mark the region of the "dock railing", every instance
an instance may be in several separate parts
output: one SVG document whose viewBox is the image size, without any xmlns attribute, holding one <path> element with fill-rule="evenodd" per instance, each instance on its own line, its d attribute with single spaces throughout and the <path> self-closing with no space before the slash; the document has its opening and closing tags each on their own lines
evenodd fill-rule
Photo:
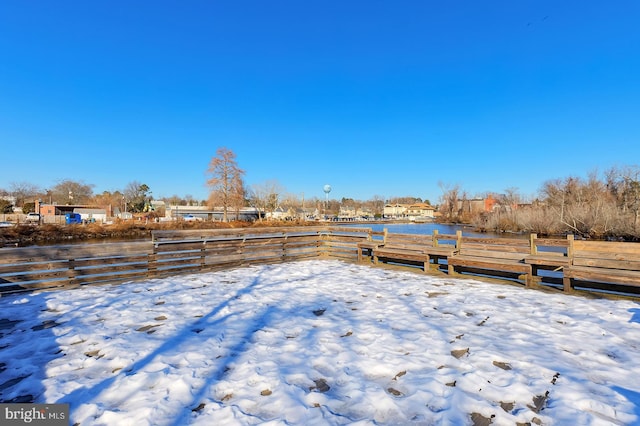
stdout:
<svg viewBox="0 0 640 426">
<path fill-rule="evenodd" d="M 323 226 L 306 226 L 172 231 L 153 231 L 150 241 L 134 242 L 96 243 L 8 248 L 0 248 L 0 294 L 101 284 L 110 284 L 189 273 L 205 272 L 237 267 L 311 259 L 335 259 L 373 265 L 374 247 L 383 247 L 390 234 L 387 229 L 377 232 L 367 227 Z M 514 279 L 532 287 L 544 285 L 570 292 L 576 289 L 611 292 L 635 296 L 640 294 L 640 244 L 632 243 L 574 241 L 571 235 L 564 238 L 539 238 L 533 233 L 528 239 L 467 237 L 458 233 L 449 235 L 436 232 L 423 238 L 427 253 L 437 247 L 456 247 L 448 259 L 440 259 L 431 272 L 466 274 L 510 279 L 509 272 L 515 273 Z M 400 266 L 416 267 L 414 256 L 402 255 L 410 260 L 386 258 Z M 482 249 L 491 250 L 489 263 L 483 254 Z M 514 268 L 513 261 L 532 267 Z M 575 258 L 574 247 L 577 242 L 579 258 Z M 455 263 L 456 268 L 448 268 L 447 262 Z M 455 256 L 467 256 L 459 261 Z M 509 262 L 499 262 L 501 256 Z M 424 263 L 416 265 L 425 269 Z M 420 236 L 414 240 L 420 244 Z M 574 266 L 574 259 L 580 263 Z"/>
</svg>

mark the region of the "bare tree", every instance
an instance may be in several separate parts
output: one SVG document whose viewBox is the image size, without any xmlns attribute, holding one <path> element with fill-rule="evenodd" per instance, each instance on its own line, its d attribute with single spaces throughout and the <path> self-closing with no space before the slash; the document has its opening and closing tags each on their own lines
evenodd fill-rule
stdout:
<svg viewBox="0 0 640 426">
<path fill-rule="evenodd" d="M 409 196 L 406 196 L 402 197 L 394 197 L 389 200 L 390 203 L 406 204 L 410 204 L 421 203 L 422 199 L 418 197 Z"/>
<path fill-rule="evenodd" d="M 176 194 L 175 194 L 170 197 L 166 197 L 162 200 L 169 205 L 177 206 L 182 205 L 182 206 L 187 205 L 187 201 Z"/>
<path fill-rule="evenodd" d="M 279 198 L 279 206 L 281 207 L 291 214 L 290 218 L 303 219 L 304 215 L 298 213 L 302 205 L 302 201 L 295 194 L 289 193 L 282 193 Z"/>
<path fill-rule="evenodd" d="M 258 210 L 260 220 L 262 220 L 261 212 L 271 213 L 272 214 L 279 206 L 284 191 L 280 184 L 275 180 L 270 180 L 260 184 L 253 185 L 250 190 L 250 197 L 249 197 L 251 205 Z"/>
<path fill-rule="evenodd" d="M 197 202 L 191 194 L 188 194 L 184 196 L 184 199 L 186 203 L 188 206 L 192 206 L 197 205 Z"/>
<path fill-rule="evenodd" d="M 460 190 L 459 185 L 450 186 L 441 182 L 437 183 L 443 192 L 441 199 L 441 205 L 440 209 L 443 214 L 445 220 L 450 221 L 456 220 L 458 215 L 458 207 L 460 194 Z"/>
<path fill-rule="evenodd" d="M 10 193 L 14 196 L 15 200 L 15 207 L 24 207 L 25 202 L 35 200 L 42 191 L 39 187 L 30 183 L 26 182 L 10 182 Z"/>
<path fill-rule="evenodd" d="M 545 196 L 544 202 L 555 215 L 564 231 L 572 232 L 579 235 L 599 238 L 612 234 L 619 221 L 618 213 L 616 210 L 615 199 L 607 189 L 607 185 L 598 179 L 593 171 L 586 180 L 575 177 L 570 177 L 565 179 L 546 182 L 543 188 L 543 192 Z"/>
<path fill-rule="evenodd" d="M 243 179 L 244 171 L 238 167 L 235 153 L 225 147 L 221 147 L 216 152 L 216 156 L 211 159 L 207 172 L 212 177 L 206 181 L 208 185 L 211 189 L 209 199 L 209 203 L 212 208 L 220 204 L 223 209 L 223 221 L 228 222 L 228 210 L 235 207 L 237 212 L 244 202 L 245 196 Z"/>
<path fill-rule="evenodd" d="M 49 190 L 48 194 L 51 199 L 59 204 L 88 204 L 93 197 L 93 184 L 86 184 L 81 181 L 76 181 L 69 179 L 64 179 L 59 182 Z"/>
<path fill-rule="evenodd" d="M 560 224 L 551 210 L 542 204 L 538 204 L 518 209 L 516 213 L 516 221 L 520 229 L 520 230 L 543 235 L 557 234 L 557 233 L 561 232 Z"/>
<path fill-rule="evenodd" d="M 511 207 L 511 210 L 515 210 L 520 203 L 522 198 L 518 192 L 518 188 L 514 187 L 510 187 L 505 190 L 503 199 L 505 204 Z"/>
<path fill-rule="evenodd" d="M 629 166 L 621 169 L 613 168 L 606 172 L 606 187 L 616 201 L 621 216 L 620 233 L 631 235 L 636 238 L 640 237 L 640 168 L 637 166 Z"/>
<path fill-rule="evenodd" d="M 128 210 L 132 212 L 141 212 L 145 211 L 149 204 L 151 197 L 151 193 L 150 189 L 146 184 L 142 184 L 136 181 L 131 181 L 124 190 L 125 203 Z"/>
<path fill-rule="evenodd" d="M 304 198 L 300 198 L 295 194 L 290 193 L 286 193 L 282 195 L 280 201 L 280 205 L 289 209 L 295 209 L 303 207 Z"/>
<path fill-rule="evenodd" d="M 374 195 L 372 199 L 369 202 L 374 215 L 381 217 L 382 217 L 384 210 L 385 200 L 383 196 L 379 195 Z"/>
<path fill-rule="evenodd" d="M 101 194 L 95 195 L 91 203 L 97 205 L 102 206 L 106 206 L 119 207 L 124 210 L 124 195 L 119 191 L 111 192 L 105 191 Z"/>
</svg>

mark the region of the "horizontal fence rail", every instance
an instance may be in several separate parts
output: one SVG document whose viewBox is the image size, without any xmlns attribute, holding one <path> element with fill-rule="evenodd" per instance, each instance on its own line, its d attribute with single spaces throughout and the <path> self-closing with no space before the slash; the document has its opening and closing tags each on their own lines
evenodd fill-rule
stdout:
<svg viewBox="0 0 640 426">
<path fill-rule="evenodd" d="M 205 272 L 235 267 L 319 258 L 329 258 L 370 264 L 385 263 L 456 275 L 464 274 L 511 279 L 530 287 L 546 285 L 570 292 L 577 288 L 589 291 L 602 291 L 635 296 L 640 293 L 640 243 L 575 241 L 571 235 L 566 238 L 538 238 L 534 233 L 528 238 L 489 238 L 467 237 L 460 234 L 440 234 L 435 230 L 432 235 L 398 234 L 363 227 L 313 226 L 309 227 L 288 227 L 166 231 L 153 231 L 151 241 L 124 243 L 97 243 L 0 249 L 0 294 L 39 290 L 76 287 L 86 285 L 117 283 L 189 273 Z"/>
</svg>

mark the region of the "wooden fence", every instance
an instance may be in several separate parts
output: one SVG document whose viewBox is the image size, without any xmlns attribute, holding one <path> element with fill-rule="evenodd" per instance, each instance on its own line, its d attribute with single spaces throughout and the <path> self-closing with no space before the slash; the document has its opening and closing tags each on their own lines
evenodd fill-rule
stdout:
<svg viewBox="0 0 640 426">
<path fill-rule="evenodd" d="M 56 246 L 35 246 L 20 248 L 0 248 L 0 294 L 13 292 L 72 287 L 90 284 L 118 283 L 140 279 L 164 277 L 178 274 L 218 270 L 233 267 L 324 257 L 351 260 L 357 259 L 356 243 L 369 238 L 371 230 L 367 228 L 329 227 L 284 227 L 280 228 L 256 228 L 173 231 L 153 231 L 151 241 L 123 243 L 97 243 Z"/>
<path fill-rule="evenodd" d="M 529 239 L 515 238 L 481 238 L 433 233 L 425 236 L 411 235 L 411 246 L 397 245 L 404 240 L 400 234 L 390 234 L 385 230 L 380 233 L 364 227 L 319 226 L 315 227 L 294 227 L 172 231 L 153 231 L 151 241 L 123 243 L 99 243 L 0 249 L 0 294 L 46 289 L 67 288 L 88 285 L 117 283 L 189 273 L 212 271 L 235 267 L 318 258 L 329 258 L 372 264 L 378 248 L 386 263 L 436 270 L 454 275 L 467 274 L 513 279 L 529 286 L 547 285 L 561 288 L 568 292 L 576 288 L 594 291 L 607 291 L 630 295 L 640 294 L 640 244 L 631 243 L 574 241 L 572 236 L 562 239 L 537 238 L 533 233 Z M 421 238 L 425 240 L 424 262 L 420 257 Z M 448 254 L 434 259 L 435 249 Z M 390 245 L 383 250 L 387 239 Z"/>
</svg>

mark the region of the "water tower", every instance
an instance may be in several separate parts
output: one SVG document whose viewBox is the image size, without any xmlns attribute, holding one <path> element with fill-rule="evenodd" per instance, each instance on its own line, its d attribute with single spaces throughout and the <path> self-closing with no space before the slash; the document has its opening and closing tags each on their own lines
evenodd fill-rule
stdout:
<svg viewBox="0 0 640 426">
<path fill-rule="evenodd" d="M 326 220 L 326 211 L 328 203 L 328 196 L 331 190 L 331 186 L 329 184 L 325 184 L 327 185 L 324 185 L 323 189 L 325 193 L 325 209 L 324 207 L 325 213 L 324 211 L 325 218 Z"/>
</svg>

